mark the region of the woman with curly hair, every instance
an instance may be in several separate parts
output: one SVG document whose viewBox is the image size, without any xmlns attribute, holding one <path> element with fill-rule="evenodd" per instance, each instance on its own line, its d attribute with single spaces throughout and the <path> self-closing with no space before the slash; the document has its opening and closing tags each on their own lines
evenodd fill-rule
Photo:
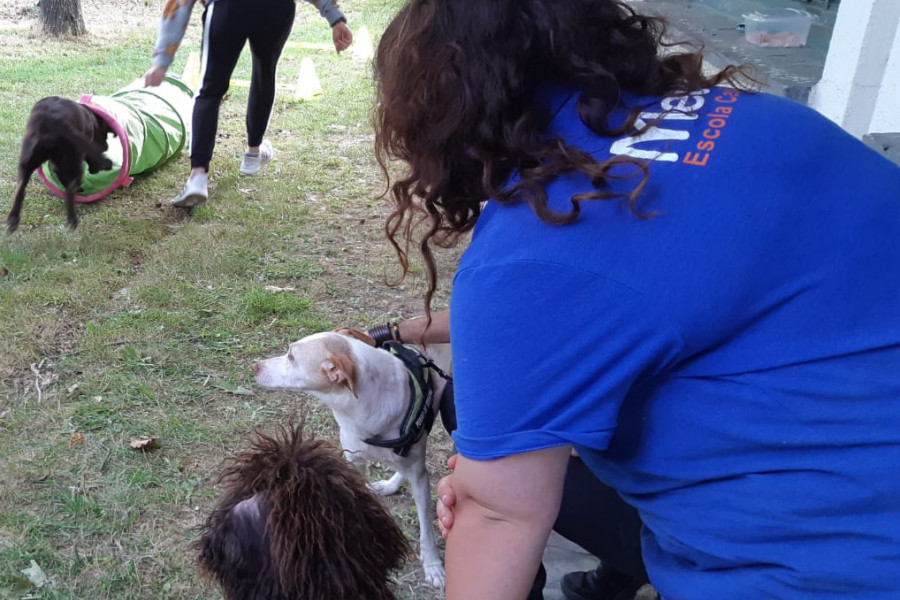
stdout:
<svg viewBox="0 0 900 600">
<path fill-rule="evenodd" d="M 407 169 L 388 184 L 394 207 L 386 228 L 406 272 L 409 249 L 416 244 L 430 273 L 426 312 L 438 280 L 432 248 L 473 236 L 454 277 L 450 321 L 454 358 L 459 458 L 454 473 L 439 485 L 439 512 L 446 535 L 447 599 L 524 599 L 557 511 L 572 447 L 592 472 L 638 511 L 643 522 L 642 551 L 649 578 L 665 600 L 724 598 L 840 598 L 862 600 L 900 596 L 900 360 L 900 169 L 807 107 L 771 95 L 741 91 L 736 67 L 705 76 L 699 53 L 664 51 L 662 24 L 615 0 L 410 0 L 388 26 L 376 54 L 376 148 L 382 167 L 399 158 Z"/>
</svg>

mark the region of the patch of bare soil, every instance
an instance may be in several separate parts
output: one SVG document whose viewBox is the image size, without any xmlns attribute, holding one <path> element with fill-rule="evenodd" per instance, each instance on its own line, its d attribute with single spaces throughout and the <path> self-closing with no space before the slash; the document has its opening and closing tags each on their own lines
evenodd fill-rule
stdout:
<svg viewBox="0 0 900 600">
<path fill-rule="evenodd" d="M 78 38 L 78 44 L 93 46 L 108 45 L 127 38 L 135 28 L 156 28 L 162 10 L 161 3 L 144 0 L 81 0 L 82 14 L 88 34 Z M 9 0 L 0 4 L 0 57 L 7 59 L 32 55 L 41 45 L 40 7 L 39 0 Z M 148 56 L 152 50 L 148 47 Z"/>
<path fill-rule="evenodd" d="M 82 13 L 88 32 L 109 39 L 113 39 L 136 27 L 155 26 L 161 13 L 161 3 L 142 0 L 81 0 Z M 36 31 L 39 26 L 40 12 L 39 0 L 10 0 L 0 3 L 0 30 L 12 29 L 17 30 Z"/>
</svg>

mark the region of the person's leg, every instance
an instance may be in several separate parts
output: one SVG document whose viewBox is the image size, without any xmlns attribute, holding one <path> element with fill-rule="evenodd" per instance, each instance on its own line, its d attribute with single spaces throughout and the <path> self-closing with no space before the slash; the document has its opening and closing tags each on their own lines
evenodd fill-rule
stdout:
<svg viewBox="0 0 900 600">
<path fill-rule="evenodd" d="M 229 86 L 230 79 L 247 38 L 246 27 L 240 7 L 250 0 L 233 0 L 226 2 L 210 2 L 204 11 L 203 18 L 203 35 L 201 55 L 201 88 L 195 99 L 192 118 L 192 131 L 190 153 L 192 169 L 201 168 L 208 171 L 214 148 L 218 124 L 220 104 Z"/>
<path fill-rule="evenodd" d="M 192 130 L 189 149 L 191 170 L 188 180 L 180 194 L 171 202 L 174 207 L 189 208 L 205 202 L 208 196 L 208 174 L 216 137 L 220 104 L 229 86 L 230 78 L 246 39 L 242 20 L 234 7 L 242 2 L 229 0 L 228 2 L 210 2 L 203 12 L 203 31 L 201 47 L 201 87 L 194 101 L 192 116 Z"/>
<path fill-rule="evenodd" d="M 605 564 L 635 579 L 648 581 L 642 558 L 640 538 L 642 523 L 636 510 L 624 502 L 615 490 L 602 483 L 579 458 L 573 457 L 569 461 L 560 511 L 553 530 L 580 546 L 598 558 Z"/>
<path fill-rule="evenodd" d="M 640 534 L 642 523 L 636 510 L 624 502 L 615 490 L 602 483 L 579 458 L 574 457 L 569 461 L 560 511 L 553 530 L 600 559 L 600 566 L 594 571 L 570 573 L 564 577 L 561 585 L 565 598 L 579 600 L 597 600 L 630 599 L 638 588 L 648 582 L 641 552 Z"/>
<path fill-rule="evenodd" d="M 542 562 L 539 567 L 539 568 L 526 600 L 543 600 L 543 589 L 546 584 L 546 571 Z"/>
<path fill-rule="evenodd" d="M 254 21 L 254 27 L 249 36 L 249 44 L 252 57 L 252 73 L 246 118 L 248 148 L 251 152 L 258 150 L 267 128 L 274 103 L 276 90 L 276 70 L 283 49 L 292 29 L 296 5 L 293 0 L 261 0 L 257 6 L 257 14 Z"/>
<path fill-rule="evenodd" d="M 579 600 L 630 600 L 636 590 L 648 581 L 642 558 L 640 536 L 642 524 L 637 511 L 625 503 L 615 491 L 601 482 L 578 457 L 572 457 L 568 464 L 560 510 L 553 530 L 601 560 L 600 566 L 595 571 L 570 573 L 564 576 L 561 586 L 565 597 Z M 526 600 L 541 600 L 546 578 L 546 573 L 542 564 Z"/>
</svg>

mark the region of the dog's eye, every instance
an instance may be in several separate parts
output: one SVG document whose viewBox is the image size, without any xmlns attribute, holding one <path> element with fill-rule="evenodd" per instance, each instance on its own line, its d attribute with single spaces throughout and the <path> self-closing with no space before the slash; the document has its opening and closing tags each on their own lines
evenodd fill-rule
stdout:
<svg viewBox="0 0 900 600">
<path fill-rule="evenodd" d="M 287 354 L 287 358 L 290 362 L 294 362 L 294 358 L 292 354 L 290 353 Z"/>
</svg>

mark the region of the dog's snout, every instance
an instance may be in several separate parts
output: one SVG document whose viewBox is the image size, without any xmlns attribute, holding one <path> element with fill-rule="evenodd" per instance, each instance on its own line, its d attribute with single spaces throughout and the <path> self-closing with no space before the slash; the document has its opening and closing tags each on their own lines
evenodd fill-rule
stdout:
<svg viewBox="0 0 900 600">
<path fill-rule="evenodd" d="M 252 366 L 252 370 L 254 374 L 255 375 L 259 375 L 262 369 L 262 364 L 259 362 L 255 362 Z"/>
</svg>

